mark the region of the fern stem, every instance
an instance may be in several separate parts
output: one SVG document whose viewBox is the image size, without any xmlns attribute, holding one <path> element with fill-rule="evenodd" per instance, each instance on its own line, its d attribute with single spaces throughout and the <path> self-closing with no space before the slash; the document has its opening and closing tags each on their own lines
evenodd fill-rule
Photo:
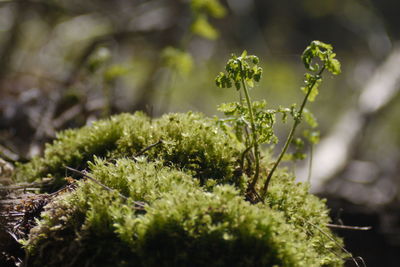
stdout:
<svg viewBox="0 0 400 267">
<path fill-rule="evenodd" d="M 265 198 L 268 188 L 271 179 L 276 169 L 280 163 L 290 144 L 294 136 L 296 130 L 301 121 L 304 108 L 307 102 L 309 96 L 318 79 L 315 79 L 308 87 L 307 93 L 303 100 L 302 104 L 297 115 L 294 119 L 294 123 L 285 143 L 285 144 L 277 160 L 273 166 L 267 177 L 266 181 L 262 190 L 262 198 Z M 320 77 L 325 69 L 325 66 L 323 66 L 317 75 L 317 77 Z"/>
<path fill-rule="evenodd" d="M 254 119 L 253 110 L 250 97 L 249 94 L 248 89 L 244 80 L 244 78 L 241 79 L 242 83 L 243 89 L 248 107 L 251 127 L 252 137 L 252 144 L 254 149 L 255 163 L 256 164 L 254 177 L 250 184 L 248 189 L 252 191 L 254 191 L 255 186 L 257 182 L 259 175 L 260 164 L 259 151 L 259 145 L 257 139 L 257 134 Z M 240 67 L 242 71 L 242 66 L 240 66 Z"/>
</svg>

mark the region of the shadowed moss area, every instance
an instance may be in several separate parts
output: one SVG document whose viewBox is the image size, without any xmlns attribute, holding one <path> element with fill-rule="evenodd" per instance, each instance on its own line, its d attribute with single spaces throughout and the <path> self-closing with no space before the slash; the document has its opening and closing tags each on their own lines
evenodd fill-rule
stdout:
<svg viewBox="0 0 400 267">
<path fill-rule="evenodd" d="M 47 147 L 45 155 L 19 167 L 18 179 L 36 180 L 49 175 L 61 182 L 65 172 L 64 165 L 86 167 L 90 175 L 114 191 L 108 191 L 92 181 L 83 179 L 76 182 L 76 189 L 58 196 L 45 207 L 37 226 L 32 229 L 28 238 L 24 243 L 28 256 L 28 266 L 342 266 L 345 257 L 340 248 L 341 240 L 333 235 L 326 225 L 329 220 L 324 202 L 308 193 L 308 187 L 294 182 L 294 177 L 281 169 L 273 179 L 265 203 L 251 204 L 245 200 L 243 186 L 247 179 L 234 171 L 242 148 L 234 139 L 220 130 L 212 120 L 199 114 L 183 114 L 170 114 L 153 121 L 141 114 L 116 116 L 81 129 L 61 133 L 56 141 Z M 137 152 L 163 139 L 161 144 L 136 157 Z M 137 209 L 137 201 L 144 203 L 144 209 Z M 63 154 L 74 151 L 73 156 Z M 102 138 L 93 136 L 102 133 Z M 83 164 L 78 159 L 86 160 Z"/>
</svg>

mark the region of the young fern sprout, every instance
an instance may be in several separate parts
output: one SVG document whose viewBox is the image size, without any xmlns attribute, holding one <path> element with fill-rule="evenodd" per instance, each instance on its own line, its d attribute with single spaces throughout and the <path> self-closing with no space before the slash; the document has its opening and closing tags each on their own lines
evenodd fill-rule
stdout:
<svg viewBox="0 0 400 267">
<path fill-rule="evenodd" d="M 305 86 L 301 88 L 305 96 L 299 109 L 297 110 L 294 104 L 291 108 L 265 109 L 266 105 L 266 101 L 252 101 L 248 89 L 254 87 L 255 82 L 259 82 L 262 74 L 262 68 L 258 66 L 259 60 L 257 56 L 249 55 L 244 51 L 240 57 L 233 55 L 228 61 L 225 68 L 227 73 L 221 72 L 216 79 L 216 85 L 221 88 L 229 88 L 234 85 L 238 92 L 242 89 L 245 97 L 244 100 L 240 99 L 240 102 L 226 103 L 219 106 L 219 110 L 231 117 L 223 121 L 229 121 L 235 129 L 236 135 L 239 141 L 244 142 L 245 148 L 242 154 L 240 166 L 243 171 L 246 157 L 248 161 L 248 170 L 253 174 L 246 191 L 251 195 L 255 196 L 260 200 L 264 199 L 266 195 L 270 181 L 275 171 L 282 160 L 294 138 L 297 127 L 302 122 L 303 118 L 313 128 L 317 126 L 311 113 L 305 109 L 306 103 L 314 100 L 318 93 L 318 88 L 322 80 L 322 75 L 325 69 L 335 75 L 340 74 L 340 62 L 335 58 L 336 54 L 332 50 L 332 46 L 319 41 L 313 41 L 305 50 L 302 55 L 302 60 L 306 68 L 310 73 L 305 73 Z M 288 114 L 292 115 L 294 122 L 283 148 L 268 174 L 261 192 L 261 199 L 255 189 L 257 183 L 260 175 L 260 145 L 264 143 L 277 143 L 277 138 L 274 133 L 273 128 L 275 121 L 275 114 L 281 113 L 284 123 Z M 308 132 L 308 139 L 315 144 L 317 137 Z M 321 65 L 314 62 L 315 59 L 319 60 Z M 255 165 L 255 169 L 251 165 L 253 161 Z"/>
<path fill-rule="evenodd" d="M 231 88 L 233 83 L 238 92 L 242 88 L 247 106 L 247 110 L 241 108 L 242 114 L 240 115 L 248 115 L 250 121 L 248 123 L 245 118 L 244 124 L 248 124 L 251 131 L 251 135 L 249 142 L 250 146 L 245 149 L 242 157 L 243 159 L 245 155 L 252 147 L 255 160 L 255 173 L 248 189 L 254 192 L 254 188 L 259 176 L 260 168 L 259 136 L 258 136 L 255 118 L 254 119 L 253 103 L 251 100 L 248 87 L 254 87 L 254 83 L 260 81 L 262 73 L 262 68 L 258 66 L 259 58 L 253 55 L 247 55 L 247 51 L 243 51 L 242 55 L 239 58 L 232 54 L 232 58 L 226 63 L 226 74 L 221 72 L 216 79 L 216 85 L 221 88 Z M 221 108 L 222 111 L 227 112 L 229 111 L 225 108 Z M 241 105 L 242 101 L 238 104 Z"/>
<path fill-rule="evenodd" d="M 306 69 L 312 73 L 305 73 L 305 86 L 300 89 L 306 94 L 299 110 L 294 113 L 294 120 L 293 125 L 281 152 L 268 175 L 262 190 L 263 199 L 266 195 L 270 181 L 276 169 L 281 161 L 294 137 L 295 132 L 303 117 L 303 111 L 308 100 L 312 102 L 318 94 L 318 88 L 322 81 L 322 74 L 326 69 L 334 75 L 338 75 L 341 71 L 340 66 L 340 62 L 335 58 L 336 54 L 333 53 L 332 46 L 319 41 L 312 41 L 310 45 L 305 49 L 301 57 Z M 313 59 L 318 59 L 322 63 L 322 67 L 317 63 L 313 63 Z"/>
</svg>

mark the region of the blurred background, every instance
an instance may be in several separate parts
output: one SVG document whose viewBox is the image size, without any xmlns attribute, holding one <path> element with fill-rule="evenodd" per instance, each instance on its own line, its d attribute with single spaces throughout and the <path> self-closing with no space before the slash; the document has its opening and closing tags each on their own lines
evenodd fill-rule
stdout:
<svg viewBox="0 0 400 267">
<path fill-rule="evenodd" d="M 356 256 L 362 256 L 368 266 L 398 266 L 397 254 L 400 250 L 400 166 L 400 107 L 399 103 L 400 73 L 400 22 L 398 18 L 400 2 L 392 0 L 301 0 L 297 1 L 243 0 L 86 0 L 0 0 L 0 157 L 10 162 L 25 161 L 43 152 L 44 143 L 52 140 L 58 130 L 83 126 L 94 120 L 117 113 L 141 110 L 155 117 L 167 112 L 199 111 L 209 115 L 223 116 L 216 111 L 217 104 L 238 99 L 234 89 L 220 89 L 215 86 L 214 79 L 232 53 L 240 54 L 244 49 L 260 57 L 264 72 L 261 83 L 251 91 L 253 99 L 266 99 L 270 107 L 289 106 L 302 100 L 301 88 L 305 70 L 300 59 L 301 53 L 313 39 L 332 44 L 342 65 L 342 74 L 336 78 L 326 74 L 317 101 L 308 106 L 318 118 L 322 141 L 314 147 L 311 182 L 313 192 L 327 199 L 334 223 L 359 226 L 373 226 L 371 231 L 338 230 L 338 234 L 344 237 L 348 250 Z M 308 180 L 309 162 L 307 158 L 295 168 L 299 181 Z M 277 131 L 284 138 L 289 126 L 284 126 Z"/>
</svg>

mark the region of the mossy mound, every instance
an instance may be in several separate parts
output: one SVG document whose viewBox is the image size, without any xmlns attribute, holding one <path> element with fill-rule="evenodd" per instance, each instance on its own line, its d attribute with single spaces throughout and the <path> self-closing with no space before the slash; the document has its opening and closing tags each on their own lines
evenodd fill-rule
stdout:
<svg viewBox="0 0 400 267">
<path fill-rule="evenodd" d="M 58 139 L 47 147 L 43 158 L 37 158 L 26 165 L 19 166 L 18 179 L 36 180 L 49 175 L 55 178 L 59 186 L 63 180 L 66 166 L 89 169 L 89 175 L 114 190 L 109 191 L 89 180 L 79 180 L 74 190 L 59 195 L 45 207 L 37 226 L 32 229 L 25 243 L 29 266 L 342 266 L 344 255 L 338 245 L 342 243 L 326 226 L 329 220 L 324 202 L 309 194 L 307 186 L 295 183 L 292 176 L 283 170 L 279 171 L 272 181 L 265 203 L 252 204 L 244 200 L 245 176 L 236 171 L 242 147 L 234 138 L 220 130 L 212 120 L 198 114 L 169 114 L 153 121 L 141 114 L 130 115 L 122 114 L 78 130 L 70 130 L 60 134 Z M 143 149 L 161 140 L 162 143 L 142 153 Z M 138 208 L 137 202 L 144 203 L 144 208 Z"/>
<path fill-rule="evenodd" d="M 155 149 L 151 149 L 146 152 L 146 156 L 152 160 L 159 159 L 167 165 L 173 165 L 177 168 L 182 168 L 191 173 L 203 183 L 207 178 L 211 178 L 226 182 L 236 182 L 233 170 L 241 150 L 239 143 L 225 134 L 222 130 L 216 127 L 213 119 L 207 118 L 198 113 L 174 114 L 169 114 L 153 121 L 141 112 L 133 114 L 123 114 L 95 122 L 91 126 L 87 126 L 77 130 L 67 130 L 58 134 L 56 140 L 51 144 L 47 145 L 43 157 L 36 157 L 30 163 L 19 166 L 16 175 L 16 181 L 33 181 L 49 176 L 56 179 L 55 184 L 59 186 L 65 183 L 65 166 L 83 169 L 87 167 L 87 162 L 92 161 L 94 156 L 100 157 L 112 160 L 124 157 L 133 157 L 152 144 L 162 141 Z"/>
</svg>

